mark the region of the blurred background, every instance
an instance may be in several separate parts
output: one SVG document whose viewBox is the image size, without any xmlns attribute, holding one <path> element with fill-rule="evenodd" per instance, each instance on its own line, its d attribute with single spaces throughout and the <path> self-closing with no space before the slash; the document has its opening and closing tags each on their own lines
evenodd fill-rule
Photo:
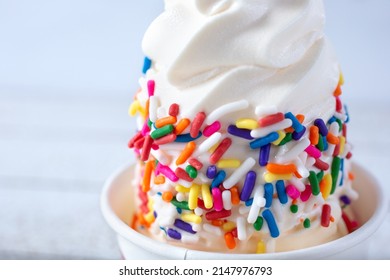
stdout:
<svg viewBox="0 0 390 280">
<path fill-rule="evenodd" d="M 130 1 L 126 0 L 0 0 L 0 259 L 117 259 L 121 257 L 114 234 L 105 223 L 100 213 L 99 197 L 105 179 L 117 168 L 132 161 L 133 157 L 126 145 L 133 132 L 134 123 L 126 113 L 137 86 L 143 61 L 141 46 L 142 36 L 148 25 L 163 9 L 163 0 Z M 388 68 L 390 64 L 390 0 L 325 0 L 327 15 L 327 32 L 337 52 L 346 80 L 343 99 L 348 104 L 352 118 L 349 128 L 349 137 L 354 146 L 354 160 L 365 165 L 387 189 L 387 168 L 389 164 L 390 126 L 384 121 L 390 117 L 390 77 Z M 390 259 L 389 243 L 390 221 L 388 215 L 370 248 L 370 257 Z"/>
</svg>

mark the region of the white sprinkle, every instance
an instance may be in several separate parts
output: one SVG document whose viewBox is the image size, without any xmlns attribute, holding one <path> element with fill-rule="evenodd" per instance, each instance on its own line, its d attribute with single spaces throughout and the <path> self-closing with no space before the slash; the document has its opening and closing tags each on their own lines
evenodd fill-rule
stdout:
<svg viewBox="0 0 390 280">
<path fill-rule="evenodd" d="M 310 144 L 310 140 L 307 138 L 303 138 L 298 142 L 289 150 L 284 154 L 282 155 L 276 155 L 276 161 L 279 163 L 286 163 L 292 161 L 298 157 L 300 153 L 304 151 Z"/>
<path fill-rule="evenodd" d="M 236 221 L 237 227 L 237 235 L 238 239 L 242 241 L 247 239 L 246 222 L 244 218 L 242 217 L 238 217 Z"/>
<path fill-rule="evenodd" d="M 304 178 L 308 178 L 310 174 L 308 170 L 303 163 L 299 157 L 294 160 L 294 164 L 296 165 L 298 173 Z M 304 154 L 303 152 L 302 154 Z"/>
<path fill-rule="evenodd" d="M 197 232 L 201 230 L 202 229 L 202 225 L 200 224 L 193 224 L 192 222 L 192 229 Z"/>
<path fill-rule="evenodd" d="M 236 169 L 228 179 L 223 182 L 223 185 L 225 189 L 229 189 L 233 187 L 241 178 L 243 178 L 246 173 L 256 164 L 256 160 L 252 159 L 254 158 L 249 157 Z"/>
<path fill-rule="evenodd" d="M 222 232 L 220 228 L 209 224 L 205 224 L 204 223 L 203 228 L 206 232 L 211 233 L 217 236 L 221 236 L 222 234 Z"/>
<path fill-rule="evenodd" d="M 194 152 L 192 156 L 195 157 L 196 157 L 203 153 L 207 151 L 213 146 L 220 140 L 222 136 L 221 133 L 217 132 L 216 132 L 200 144 L 195 152 Z"/>
<path fill-rule="evenodd" d="M 266 202 L 266 200 L 264 198 L 264 190 L 263 186 L 259 185 L 256 185 L 253 192 L 254 193 L 253 202 L 250 208 L 249 214 L 247 219 L 248 223 L 252 224 L 256 221 L 259 214 L 261 208 L 265 206 Z"/>
<path fill-rule="evenodd" d="M 194 234 L 188 235 L 190 234 L 182 234 L 182 236 L 181 241 L 186 244 L 195 244 L 199 242 L 199 236 Z"/>
<path fill-rule="evenodd" d="M 248 222 L 248 223 L 252 224 L 256 221 L 259 214 L 260 208 L 259 206 L 253 203 L 250 208 L 250 209 L 247 220 Z"/>
<path fill-rule="evenodd" d="M 249 106 L 249 102 L 248 101 L 243 99 L 243 100 L 238 101 L 226 104 L 216 109 L 208 115 L 205 121 L 205 123 L 209 125 L 218 120 L 223 116 L 233 112 L 245 109 Z"/>
<path fill-rule="evenodd" d="M 186 199 L 184 193 L 178 192 L 176 195 L 176 197 L 177 201 L 181 202 L 185 200 Z"/>
<path fill-rule="evenodd" d="M 304 183 L 300 180 L 298 179 L 294 176 L 288 181 L 293 185 L 301 192 L 303 192 L 304 191 L 306 187 Z"/>
<path fill-rule="evenodd" d="M 151 151 L 150 151 L 154 158 L 158 160 L 161 164 L 165 165 L 169 165 L 171 161 L 170 157 L 169 157 L 164 153 L 160 150 L 155 150 L 151 149 Z"/>
<path fill-rule="evenodd" d="M 204 210 L 198 207 L 194 209 L 194 211 L 195 215 L 200 216 L 202 215 L 204 211 L 202 211 Z"/>
<path fill-rule="evenodd" d="M 176 183 L 184 187 L 189 188 L 192 186 L 192 182 L 189 182 L 185 180 L 181 179 L 179 179 Z"/>
<path fill-rule="evenodd" d="M 275 132 L 292 126 L 292 121 L 289 119 L 285 119 L 273 125 L 272 125 L 264 127 L 261 127 L 257 129 L 252 130 L 250 134 L 251 134 L 252 137 L 257 138 L 263 137 L 271 133 L 271 132 Z"/>
<path fill-rule="evenodd" d="M 314 163 L 315 165 L 316 160 L 315 158 L 309 157 L 306 162 L 305 166 L 306 168 L 311 169 L 312 166 L 313 168 Z"/>
<path fill-rule="evenodd" d="M 334 116 L 344 122 L 347 120 L 347 115 L 345 114 L 343 114 L 336 112 L 335 111 Z"/>
<path fill-rule="evenodd" d="M 269 115 L 276 114 L 278 111 L 276 106 L 268 106 L 260 105 L 255 108 L 255 114 L 259 117 L 263 117 Z"/>
<path fill-rule="evenodd" d="M 157 115 L 158 105 L 159 107 L 158 97 L 155 96 L 151 96 L 149 100 L 149 117 L 150 121 L 154 123 L 158 118 L 157 119 Z"/>
<path fill-rule="evenodd" d="M 232 208 L 231 196 L 231 192 L 228 190 L 226 190 L 222 192 L 222 196 L 224 209 L 229 210 L 233 209 Z"/>
</svg>

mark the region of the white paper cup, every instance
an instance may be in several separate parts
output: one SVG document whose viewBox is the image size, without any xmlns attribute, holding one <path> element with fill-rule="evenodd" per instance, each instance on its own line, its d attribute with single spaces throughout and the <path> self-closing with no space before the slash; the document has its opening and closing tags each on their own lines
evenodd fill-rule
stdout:
<svg viewBox="0 0 390 280">
<path fill-rule="evenodd" d="M 134 166 L 125 166 L 111 176 L 106 182 L 101 197 L 101 207 L 103 215 L 107 222 L 117 234 L 119 246 L 125 259 L 263 259 L 366 259 L 367 255 L 370 236 L 376 231 L 383 221 L 387 211 L 387 201 L 383 190 L 374 177 L 361 166 L 354 164 L 353 168 L 355 176 L 354 187 L 359 194 L 359 199 L 353 202 L 351 206 L 361 227 L 354 232 L 334 241 L 314 247 L 287 252 L 260 254 L 232 254 L 198 251 L 175 246 L 152 239 L 132 229 L 128 225 L 134 213 L 134 188 L 131 183 L 133 178 Z"/>
</svg>

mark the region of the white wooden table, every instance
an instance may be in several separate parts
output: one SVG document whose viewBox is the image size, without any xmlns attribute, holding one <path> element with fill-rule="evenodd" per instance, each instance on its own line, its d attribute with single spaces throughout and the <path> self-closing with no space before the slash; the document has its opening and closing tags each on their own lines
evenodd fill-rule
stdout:
<svg viewBox="0 0 390 280">
<path fill-rule="evenodd" d="M 117 259 L 121 257 L 113 233 L 103 220 L 99 207 L 99 197 L 104 180 L 117 168 L 133 159 L 132 154 L 126 147 L 127 141 L 133 132 L 133 123 L 127 115 L 127 108 L 133 94 L 129 92 L 92 92 L 80 94 L 76 92 L 63 92 L 53 89 L 0 87 L 0 259 Z M 390 154 L 390 126 L 383 127 L 382 123 L 390 118 L 389 104 L 377 102 L 372 104 L 354 101 L 349 104 L 351 119 L 349 130 L 350 141 L 354 143 L 354 157 L 356 161 L 365 165 L 374 173 L 383 186 L 387 187 L 388 169 Z M 372 244 L 370 254 L 372 258 L 390 258 L 388 243 L 390 228 L 390 217 L 388 215 Z"/>
</svg>

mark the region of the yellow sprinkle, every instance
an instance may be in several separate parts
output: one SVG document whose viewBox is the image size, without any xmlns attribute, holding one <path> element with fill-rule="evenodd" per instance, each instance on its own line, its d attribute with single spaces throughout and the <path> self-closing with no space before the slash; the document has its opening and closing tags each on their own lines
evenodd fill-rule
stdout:
<svg viewBox="0 0 390 280">
<path fill-rule="evenodd" d="M 213 153 L 219 145 L 221 143 L 217 143 L 211 147 L 208 151 L 209 153 Z"/>
<path fill-rule="evenodd" d="M 193 184 L 190 189 L 188 203 L 189 208 L 192 210 L 194 210 L 198 205 L 198 198 L 200 190 L 200 186 L 195 184 Z"/>
<path fill-rule="evenodd" d="M 154 210 L 153 209 L 154 202 L 151 198 L 150 200 L 149 198 L 147 206 L 150 211 Z"/>
<path fill-rule="evenodd" d="M 238 168 L 241 164 L 240 160 L 236 159 L 222 159 L 217 162 L 217 167 L 220 168 L 224 169 L 225 168 Z"/>
<path fill-rule="evenodd" d="M 237 225 L 233 222 L 230 221 L 225 223 L 222 226 L 222 227 L 225 232 L 229 232 L 233 230 L 236 226 Z"/>
<path fill-rule="evenodd" d="M 202 184 L 201 188 L 203 201 L 204 201 L 204 206 L 205 204 L 206 209 L 211 209 L 213 206 L 213 202 L 210 190 L 210 187 L 206 184 Z"/>
<path fill-rule="evenodd" d="M 267 172 L 267 173 L 264 174 L 264 180 L 268 183 L 269 183 L 280 180 L 290 180 L 292 178 L 292 174 L 291 173 L 287 174 L 275 174 Z"/>
<path fill-rule="evenodd" d="M 130 116 L 135 116 L 137 112 L 139 107 L 140 107 L 140 104 L 138 100 L 134 100 L 130 106 L 129 105 L 129 109 L 128 112 Z"/>
<path fill-rule="evenodd" d="M 201 217 L 194 214 L 183 214 L 182 213 L 181 218 L 183 221 L 192 223 L 199 224 L 202 222 L 202 218 Z"/>
<path fill-rule="evenodd" d="M 344 152 L 345 144 L 346 140 L 345 142 L 345 138 L 344 136 L 340 136 L 340 144 L 339 142 L 340 148 L 340 153 L 338 154 L 342 155 Z"/>
<path fill-rule="evenodd" d="M 144 215 L 144 218 L 148 223 L 149 224 L 153 223 L 155 220 L 155 219 L 153 211 L 150 211 L 148 214 Z"/>
<path fill-rule="evenodd" d="M 238 119 L 236 122 L 236 126 L 241 129 L 247 129 L 252 130 L 258 128 L 258 122 L 256 120 L 252 119 Z"/>
<path fill-rule="evenodd" d="M 272 143 L 272 144 L 277 145 L 279 145 L 281 141 L 285 138 L 286 134 L 283 130 L 279 130 L 281 131 L 277 131 L 277 132 L 279 136 L 279 138 L 273 142 Z"/>
<path fill-rule="evenodd" d="M 175 188 L 176 191 L 179 192 L 186 193 L 190 192 L 190 188 L 187 188 L 181 185 L 177 185 Z"/>
<path fill-rule="evenodd" d="M 327 199 L 331 191 L 332 187 L 332 178 L 331 174 L 328 173 L 327 175 L 326 173 L 320 183 L 320 190 L 324 199 Z"/>
<path fill-rule="evenodd" d="M 344 85 L 345 81 L 344 78 L 344 76 L 341 70 L 340 69 L 339 83 L 340 85 Z"/>
<path fill-rule="evenodd" d="M 266 253 L 266 246 L 264 242 L 263 241 L 259 241 L 257 245 L 257 249 L 256 252 L 257 254 L 261 254 Z"/>
</svg>

